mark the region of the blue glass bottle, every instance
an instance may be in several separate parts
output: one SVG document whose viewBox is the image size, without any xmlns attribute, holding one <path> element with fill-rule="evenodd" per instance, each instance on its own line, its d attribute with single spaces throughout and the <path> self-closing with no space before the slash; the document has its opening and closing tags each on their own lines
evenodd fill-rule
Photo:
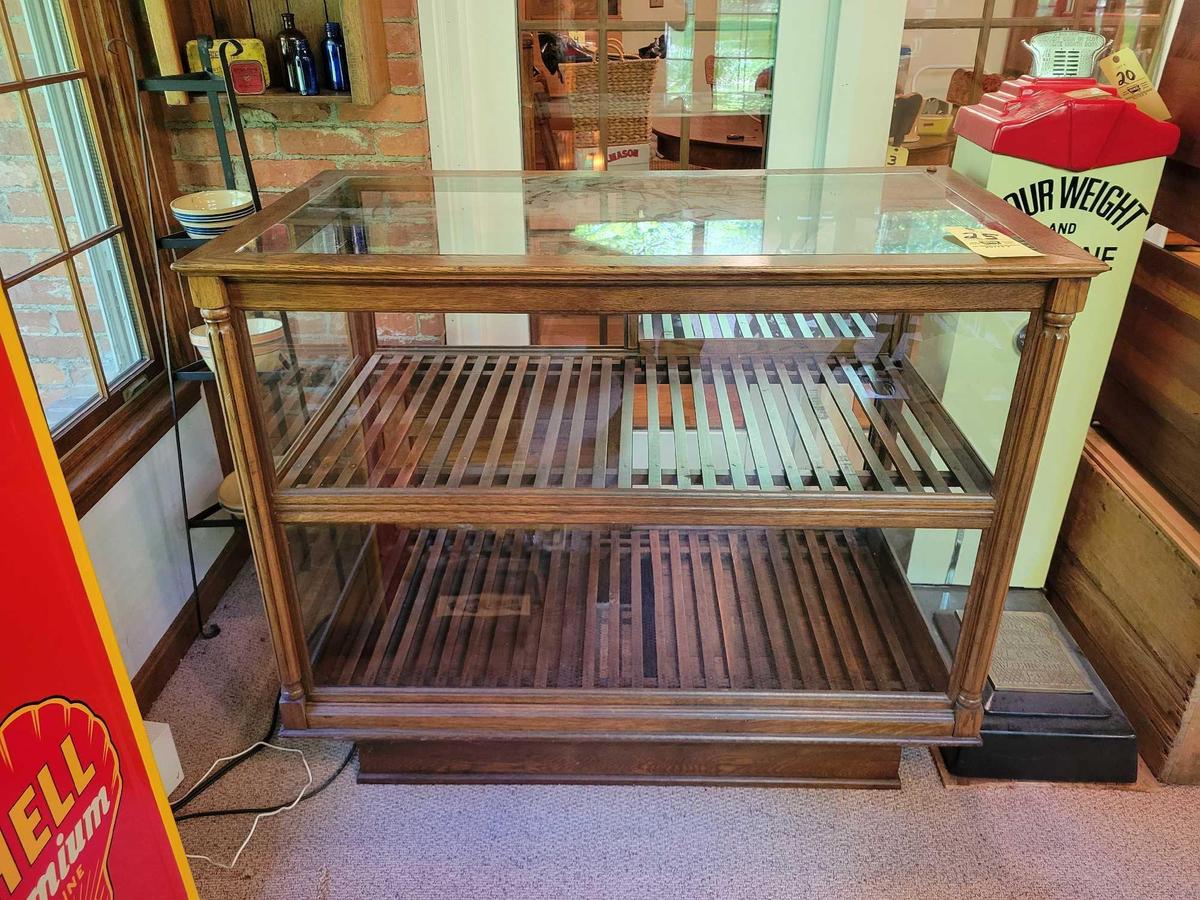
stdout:
<svg viewBox="0 0 1200 900">
<path fill-rule="evenodd" d="M 322 42 L 323 55 L 328 79 L 327 83 L 330 90 L 343 92 L 349 90 L 349 75 L 345 44 L 340 23 L 327 21 L 325 25 L 325 37 Z"/>
<path fill-rule="evenodd" d="M 284 76 L 284 86 L 288 92 L 297 92 L 299 89 L 296 83 L 296 70 L 294 62 L 296 42 L 305 39 L 305 35 L 295 27 L 295 16 L 289 12 L 284 12 L 281 17 L 283 26 L 277 37 Z"/>
<path fill-rule="evenodd" d="M 293 58 L 292 62 L 296 79 L 297 92 L 304 96 L 318 95 L 319 91 L 316 62 L 307 40 L 302 38 L 296 40 Z"/>
</svg>

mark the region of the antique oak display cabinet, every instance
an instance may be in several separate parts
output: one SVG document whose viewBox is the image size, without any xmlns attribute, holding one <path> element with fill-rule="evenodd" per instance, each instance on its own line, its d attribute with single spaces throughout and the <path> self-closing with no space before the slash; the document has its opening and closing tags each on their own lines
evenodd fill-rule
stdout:
<svg viewBox="0 0 1200 900">
<path fill-rule="evenodd" d="M 895 784 L 900 745 L 977 742 L 993 641 L 1070 326 L 1101 263 L 947 169 L 724 173 L 325 173 L 178 263 L 207 322 L 281 681 L 285 730 L 359 740 L 363 779 Z M 996 330 L 979 326 L 988 315 L 1028 313 L 1011 390 L 998 396 L 945 376 Z M 1042 254 L 985 260 L 943 236 L 948 225 L 999 227 Z M 948 650 L 930 625 L 944 584 L 968 585 L 956 647 Z M 252 353 L 247 318 L 288 316 L 292 343 L 273 359 Z M 997 446 L 972 436 L 976 424 L 998 415 L 1008 422 Z M 543 323 L 530 342 L 527 314 Z"/>
</svg>

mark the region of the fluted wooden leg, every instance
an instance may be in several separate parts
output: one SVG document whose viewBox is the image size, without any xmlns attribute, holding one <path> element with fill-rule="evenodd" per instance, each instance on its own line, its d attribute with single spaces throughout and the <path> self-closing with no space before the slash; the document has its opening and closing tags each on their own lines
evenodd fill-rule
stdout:
<svg viewBox="0 0 1200 900">
<path fill-rule="evenodd" d="M 1041 312 L 1031 317 L 1025 350 L 1015 384 L 1014 408 L 1005 432 L 994 482 L 997 505 L 992 523 L 984 530 L 968 594 L 961 633 L 948 685 L 955 704 L 955 735 L 977 736 L 983 721 L 982 697 L 1016 554 L 1069 337 L 1070 326 L 1085 297 L 1088 281 L 1062 281 Z"/>
<path fill-rule="evenodd" d="M 295 584 L 286 539 L 272 508 L 271 489 L 274 479 L 272 456 L 256 424 L 259 401 L 253 382 L 253 356 L 242 315 L 230 309 L 223 286 L 217 279 L 197 278 L 191 280 L 192 292 L 206 322 L 251 543 L 259 575 L 268 624 L 272 632 L 281 686 L 281 718 L 285 728 L 305 728 L 305 684 L 309 683 L 307 654 L 301 623 L 296 620 Z"/>
</svg>

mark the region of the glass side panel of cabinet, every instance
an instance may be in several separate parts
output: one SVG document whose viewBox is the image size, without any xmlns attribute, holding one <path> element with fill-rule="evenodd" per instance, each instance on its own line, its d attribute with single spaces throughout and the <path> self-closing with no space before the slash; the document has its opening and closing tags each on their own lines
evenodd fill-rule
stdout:
<svg viewBox="0 0 1200 900">
<path fill-rule="evenodd" d="M 666 529 L 568 530 L 406 529 L 381 524 L 288 526 L 287 532 L 316 685 L 369 688 L 486 688 L 843 691 L 944 691 L 949 657 L 935 620 L 942 585 L 912 586 L 906 570 L 913 535 L 868 529 Z M 941 544 L 954 546 L 952 532 Z"/>
</svg>

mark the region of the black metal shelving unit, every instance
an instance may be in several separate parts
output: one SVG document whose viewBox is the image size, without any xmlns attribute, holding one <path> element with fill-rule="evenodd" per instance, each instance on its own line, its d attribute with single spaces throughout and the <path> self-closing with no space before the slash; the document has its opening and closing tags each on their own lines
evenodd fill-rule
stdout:
<svg viewBox="0 0 1200 900">
<path fill-rule="evenodd" d="M 247 145 L 236 93 L 229 89 L 229 50 L 240 55 L 242 48 L 238 42 L 230 41 L 222 45 L 219 51 L 221 74 L 212 72 L 209 38 L 200 38 L 199 53 L 205 72 L 143 78 L 137 81 L 138 90 L 150 93 L 182 92 L 192 96 L 203 96 L 207 99 L 226 188 L 235 191 L 238 187 L 221 100 L 224 96 L 229 107 L 236 141 L 255 211 L 260 211 L 262 206 Z M 245 529 L 245 521 L 232 515 L 219 516 L 224 509 L 218 502 L 195 514 L 189 514 L 179 417 L 173 401 L 171 405 L 180 489 L 193 594 L 196 599 L 197 627 L 202 638 L 213 638 L 221 631 L 216 625 L 203 622 L 191 532 L 196 529 L 226 528 Z M 164 346 L 164 360 L 169 380 L 184 382 L 215 382 L 215 375 L 201 359 L 177 368 L 172 366 L 168 347 Z M 160 251 L 186 252 L 204 244 L 207 239 L 195 238 L 182 230 L 164 235 L 155 235 L 155 244 Z M 282 323 L 287 346 L 291 346 L 290 329 L 285 317 Z"/>
<path fill-rule="evenodd" d="M 204 72 L 144 78 L 138 81 L 138 89 L 152 93 L 182 92 L 193 96 L 204 95 L 208 104 L 226 188 L 232 190 L 238 188 L 221 101 L 223 95 L 229 106 L 236 139 L 248 186 L 256 211 L 261 210 L 261 202 L 247 146 L 236 92 L 229 89 L 227 76 L 229 69 L 228 50 L 233 49 L 235 57 L 243 51 L 239 42 L 230 40 L 222 44 L 219 51 L 222 74 L 216 74 L 211 69 L 211 39 L 200 37 L 198 49 L 200 58 L 205 68 Z M 181 250 L 193 249 L 204 243 L 205 239 L 189 237 L 184 230 L 158 237 L 157 242 L 160 249 Z"/>
<path fill-rule="evenodd" d="M 182 92 L 192 96 L 204 96 L 208 104 L 226 189 L 235 191 L 238 187 L 221 100 L 223 96 L 229 107 L 236 144 L 255 211 L 261 211 L 262 205 L 247 145 L 236 92 L 229 89 L 229 50 L 235 56 L 243 52 L 240 43 L 234 40 L 223 42 L 218 53 L 222 74 L 213 73 L 211 66 L 211 38 L 200 37 L 199 54 L 205 68 L 204 72 L 144 78 L 136 80 L 138 90 L 150 93 Z M 171 408 L 176 449 L 177 469 L 185 522 L 185 531 L 193 593 L 197 600 L 197 623 L 200 635 L 205 638 L 215 637 L 220 631 L 215 624 L 204 624 L 199 603 L 199 590 L 191 531 L 198 529 L 224 528 L 245 529 L 245 521 L 232 515 L 218 516 L 224 509 L 218 502 L 195 514 L 188 513 L 186 479 L 178 414 L 172 393 Z M 172 366 L 169 349 L 164 341 L 164 365 L 170 380 L 182 382 L 215 382 L 215 375 L 201 359 L 179 367 Z M 159 251 L 186 252 L 204 244 L 209 239 L 192 237 L 183 230 L 154 236 L 154 241 Z M 284 373 L 264 374 L 263 378 L 276 387 L 289 374 L 297 371 L 298 363 L 290 324 L 285 314 L 280 320 L 289 364 Z"/>
</svg>

